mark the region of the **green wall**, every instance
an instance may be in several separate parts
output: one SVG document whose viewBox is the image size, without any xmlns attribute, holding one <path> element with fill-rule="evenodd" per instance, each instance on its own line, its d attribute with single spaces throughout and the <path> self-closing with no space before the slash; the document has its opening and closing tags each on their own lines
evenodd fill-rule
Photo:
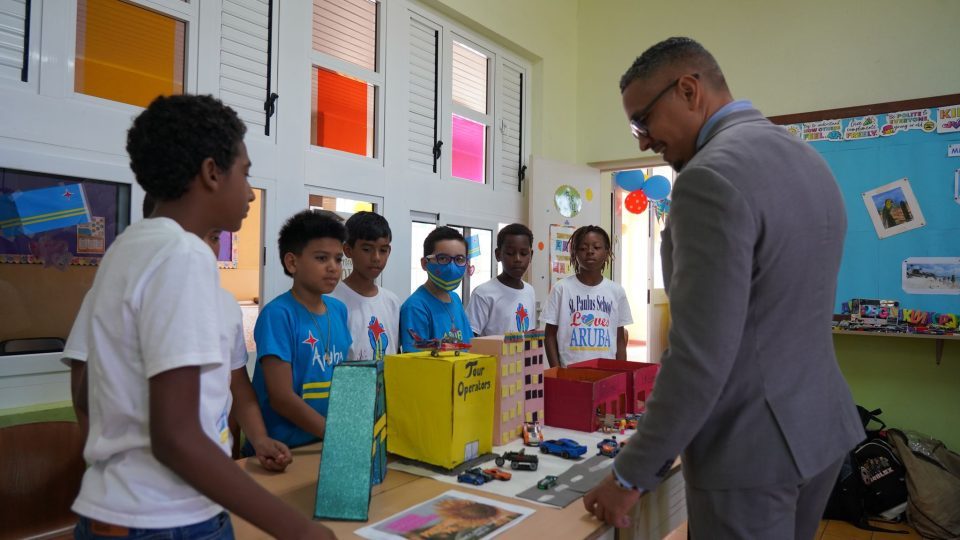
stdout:
<svg viewBox="0 0 960 540">
<path fill-rule="evenodd" d="M 8 426 L 39 422 L 58 421 L 76 421 L 76 416 L 72 406 L 72 402 L 67 401 L 57 402 L 16 408 L 4 409 L 0 409 L 0 428 Z"/>
<path fill-rule="evenodd" d="M 840 366 L 857 403 L 869 409 L 883 408 L 882 420 L 890 427 L 915 430 L 942 440 L 951 450 L 960 451 L 960 387 L 960 341 L 945 341 L 940 366 L 935 362 L 935 345 L 933 340 L 869 335 L 863 336 L 837 335 L 834 339 Z"/>
<path fill-rule="evenodd" d="M 578 128 L 577 161 L 586 163 L 635 158 L 639 153 L 628 129 L 619 98 L 618 80 L 636 56 L 655 42 L 674 35 L 693 36 L 712 52 L 724 71 L 735 97 L 753 100 L 754 105 L 769 116 L 949 94 L 960 91 L 960 70 L 956 69 L 960 2 L 953 0 L 806 0 L 739 0 L 731 3 L 700 0 L 649 1 L 645 0 L 579 0 Z"/>
</svg>

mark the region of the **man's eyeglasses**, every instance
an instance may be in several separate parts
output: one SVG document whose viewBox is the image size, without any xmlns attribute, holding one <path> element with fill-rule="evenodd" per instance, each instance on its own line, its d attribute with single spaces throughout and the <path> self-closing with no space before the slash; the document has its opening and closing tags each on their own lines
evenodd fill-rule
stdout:
<svg viewBox="0 0 960 540">
<path fill-rule="evenodd" d="M 634 137 L 638 139 L 641 137 L 649 137 L 649 130 L 646 124 L 646 118 L 650 113 L 658 101 L 669 91 L 678 84 L 681 78 L 677 78 L 655 96 L 648 105 L 639 112 L 633 116 L 630 122 L 631 131 Z M 699 79 L 699 73 L 693 73 L 693 77 Z"/>
<path fill-rule="evenodd" d="M 428 260 L 433 260 L 437 263 L 443 265 L 449 264 L 450 262 L 454 262 L 458 266 L 465 266 L 467 262 L 467 257 L 464 255 L 459 255 L 453 256 L 446 254 L 441 253 L 432 255 L 424 257 Z"/>
</svg>

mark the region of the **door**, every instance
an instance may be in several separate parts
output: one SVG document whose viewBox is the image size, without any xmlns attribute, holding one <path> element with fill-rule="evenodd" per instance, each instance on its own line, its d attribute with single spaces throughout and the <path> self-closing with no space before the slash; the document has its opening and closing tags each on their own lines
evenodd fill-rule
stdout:
<svg viewBox="0 0 960 540">
<path fill-rule="evenodd" d="M 533 158 L 530 171 L 529 225 L 534 235 L 534 254 L 528 278 L 536 291 L 538 321 L 553 283 L 572 273 L 566 253 L 566 241 L 575 228 L 584 225 L 601 225 L 601 187 L 599 170 L 584 165 L 573 165 L 541 158 Z"/>
</svg>

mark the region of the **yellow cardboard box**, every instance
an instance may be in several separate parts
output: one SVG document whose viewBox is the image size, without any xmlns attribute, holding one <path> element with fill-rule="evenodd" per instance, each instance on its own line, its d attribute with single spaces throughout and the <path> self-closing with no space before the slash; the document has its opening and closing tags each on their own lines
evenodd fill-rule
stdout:
<svg viewBox="0 0 960 540">
<path fill-rule="evenodd" d="M 493 408 L 495 390 L 496 360 L 491 356 L 466 353 L 456 356 L 451 352 L 444 352 L 434 358 L 428 351 L 386 356 L 384 369 L 387 403 L 388 452 L 448 469 L 492 450 Z"/>
</svg>

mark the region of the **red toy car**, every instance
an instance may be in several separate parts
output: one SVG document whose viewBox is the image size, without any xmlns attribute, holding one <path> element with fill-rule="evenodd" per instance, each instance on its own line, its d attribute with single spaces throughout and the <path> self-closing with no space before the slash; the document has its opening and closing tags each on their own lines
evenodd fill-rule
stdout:
<svg viewBox="0 0 960 540">
<path fill-rule="evenodd" d="M 509 481 L 512 477 L 511 473 L 498 468 L 489 468 L 487 469 L 483 469 L 483 473 L 490 476 L 494 479 L 504 481 Z"/>
</svg>

